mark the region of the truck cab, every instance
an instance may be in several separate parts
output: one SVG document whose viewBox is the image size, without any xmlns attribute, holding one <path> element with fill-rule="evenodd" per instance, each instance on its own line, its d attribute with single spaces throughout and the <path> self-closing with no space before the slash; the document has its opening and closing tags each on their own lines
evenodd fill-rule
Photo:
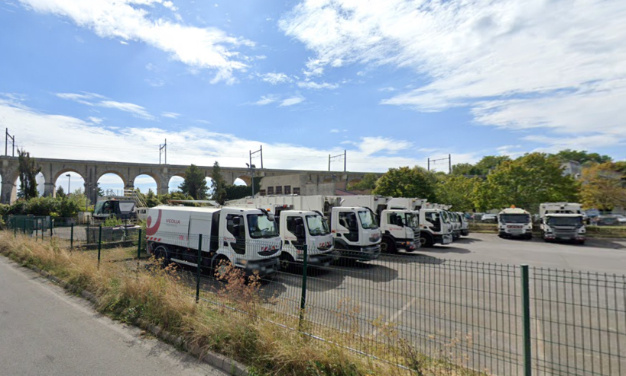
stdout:
<svg viewBox="0 0 626 376">
<path fill-rule="evenodd" d="M 336 198 L 341 204 L 341 206 L 354 207 L 362 207 L 367 208 L 373 213 L 382 234 L 381 252 L 395 252 L 399 250 L 407 252 L 412 252 L 419 247 L 419 240 L 417 234 L 419 234 L 419 229 L 415 222 L 420 221 L 410 210 L 404 209 L 394 209 L 388 208 L 388 197 L 372 195 L 352 195 L 348 196 L 336 196 Z"/>
<path fill-rule="evenodd" d="M 335 247 L 339 251 L 347 257 L 361 261 L 366 261 L 375 259 L 379 257 L 381 250 L 381 231 L 375 219 L 372 211 L 367 208 L 361 207 L 332 207 L 330 210 L 331 226 Z"/>
<path fill-rule="evenodd" d="M 327 266 L 333 261 L 338 260 L 338 254 L 334 252 L 333 239 L 328 223 L 321 213 L 314 211 L 309 211 L 295 210 L 283 207 L 274 209 L 279 226 L 279 233 L 283 241 L 283 245 L 280 257 L 280 265 L 282 269 L 287 269 L 295 263 L 302 263 L 304 260 L 304 247 L 307 246 L 307 265 L 316 265 Z"/>
<path fill-rule="evenodd" d="M 584 224 L 584 217 L 581 205 L 577 203 L 542 203 L 540 206 L 540 212 L 542 237 L 546 241 L 572 241 L 580 244 L 584 244 L 586 239 L 586 230 Z"/>
<path fill-rule="evenodd" d="M 498 227 L 498 235 L 503 238 L 515 238 L 532 239 L 532 219 L 530 213 L 525 210 L 518 208 L 508 208 L 503 210 L 497 215 Z"/>
</svg>

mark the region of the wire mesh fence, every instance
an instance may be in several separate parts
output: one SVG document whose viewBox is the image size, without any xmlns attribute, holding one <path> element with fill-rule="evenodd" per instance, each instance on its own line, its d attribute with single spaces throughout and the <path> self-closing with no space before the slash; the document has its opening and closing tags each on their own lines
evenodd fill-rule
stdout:
<svg viewBox="0 0 626 376">
<path fill-rule="evenodd" d="M 334 343 L 365 355 L 396 364 L 400 369 L 417 374 L 431 363 L 446 368 L 453 375 L 626 375 L 626 276 L 499 264 L 440 259 L 415 252 L 407 254 L 384 254 L 372 261 L 359 261 L 342 250 L 335 250 L 341 257 L 319 257 L 320 252 L 301 245 L 302 255 L 299 259 L 281 251 L 281 244 L 271 239 L 244 240 L 224 237 L 202 238 L 197 235 L 169 234 L 173 242 L 145 235 L 139 230 L 124 230 L 120 236 L 114 231 L 104 237 L 100 227 L 66 228 L 52 228 L 52 236 L 76 242 L 75 247 L 92 244 L 95 228 L 101 244 L 128 241 L 137 246 L 140 258 L 149 253 L 160 258 L 162 265 L 177 262 L 194 297 L 239 314 L 250 314 L 245 305 L 255 298 L 234 287 L 233 280 L 221 281 L 215 275 L 226 275 L 229 268 L 242 271 L 244 276 L 255 276 L 260 283 L 257 290 L 262 318 L 290 330 L 297 330 L 317 340 Z M 33 236 L 40 228 L 33 224 Z"/>
</svg>

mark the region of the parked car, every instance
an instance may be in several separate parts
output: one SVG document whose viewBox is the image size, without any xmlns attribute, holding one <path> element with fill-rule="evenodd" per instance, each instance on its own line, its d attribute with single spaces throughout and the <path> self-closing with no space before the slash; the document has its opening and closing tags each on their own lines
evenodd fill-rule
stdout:
<svg viewBox="0 0 626 376">
<path fill-rule="evenodd" d="M 597 219 L 596 224 L 602 226 L 602 225 L 607 226 L 615 226 L 626 225 L 626 217 L 622 215 L 618 215 L 612 214 L 610 215 L 601 215 L 597 217 Z"/>
<path fill-rule="evenodd" d="M 486 214 L 482 215 L 481 219 L 480 219 L 482 223 L 496 223 L 497 221 L 497 214 Z"/>
</svg>

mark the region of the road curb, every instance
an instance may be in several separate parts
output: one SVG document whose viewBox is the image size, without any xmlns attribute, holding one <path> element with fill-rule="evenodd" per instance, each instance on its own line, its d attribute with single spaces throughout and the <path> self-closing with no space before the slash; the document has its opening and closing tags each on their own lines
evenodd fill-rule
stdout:
<svg viewBox="0 0 626 376">
<path fill-rule="evenodd" d="M 230 375 L 237 376 L 247 376 L 250 374 L 247 370 L 246 366 L 239 362 L 226 356 L 204 349 L 197 345 L 185 340 L 183 337 L 175 335 L 158 326 L 154 325 L 143 319 L 136 319 L 133 325 L 149 332 L 159 339 L 176 347 L 182 349 L 206 363 Z M 90 292 L 64 281 L 44 270 L 32 265 L 20 265 L 37 273 L 68 291 L 77 294 L 94 305 L 97 305 L 98 301 L 97 297 Z"/>
</svg>

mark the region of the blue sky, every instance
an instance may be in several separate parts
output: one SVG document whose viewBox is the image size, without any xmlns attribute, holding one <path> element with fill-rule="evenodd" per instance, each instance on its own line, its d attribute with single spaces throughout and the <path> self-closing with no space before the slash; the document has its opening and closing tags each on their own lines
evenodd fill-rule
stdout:
<svg viewBox="0 0 626 376">
<path fill-rule="evenodd" d="M 622 0 L 550 1 L 545 0 L 385 1 L 345 0 L 273 1 L 51 0 L 3 0 L 0 5 L 0 122 L 33 157 L 126 161 L 159 163 L 159 145 L 168 140 L 168 163 L 206 165 L 245 166 L 250 153 L 263 145 L 263 166 L 270 168 L 328 169 L 328 156 L 346 153 L 348 171 L 385 171 L 390 167 L 426 165 L 428 160 L 452 156 L 452 163 L 476 162 L 486 155 L 518 155 L 535 151 L 554 152 L 567 148 L 608 154 L 617 160 L 625 160 L 626 120 L 626 4 Z M 333 158 L 332 169 L 342 170 L 344 161 Z M 447 171 L 447 160 L 430 167 Z"/>
</svg>

